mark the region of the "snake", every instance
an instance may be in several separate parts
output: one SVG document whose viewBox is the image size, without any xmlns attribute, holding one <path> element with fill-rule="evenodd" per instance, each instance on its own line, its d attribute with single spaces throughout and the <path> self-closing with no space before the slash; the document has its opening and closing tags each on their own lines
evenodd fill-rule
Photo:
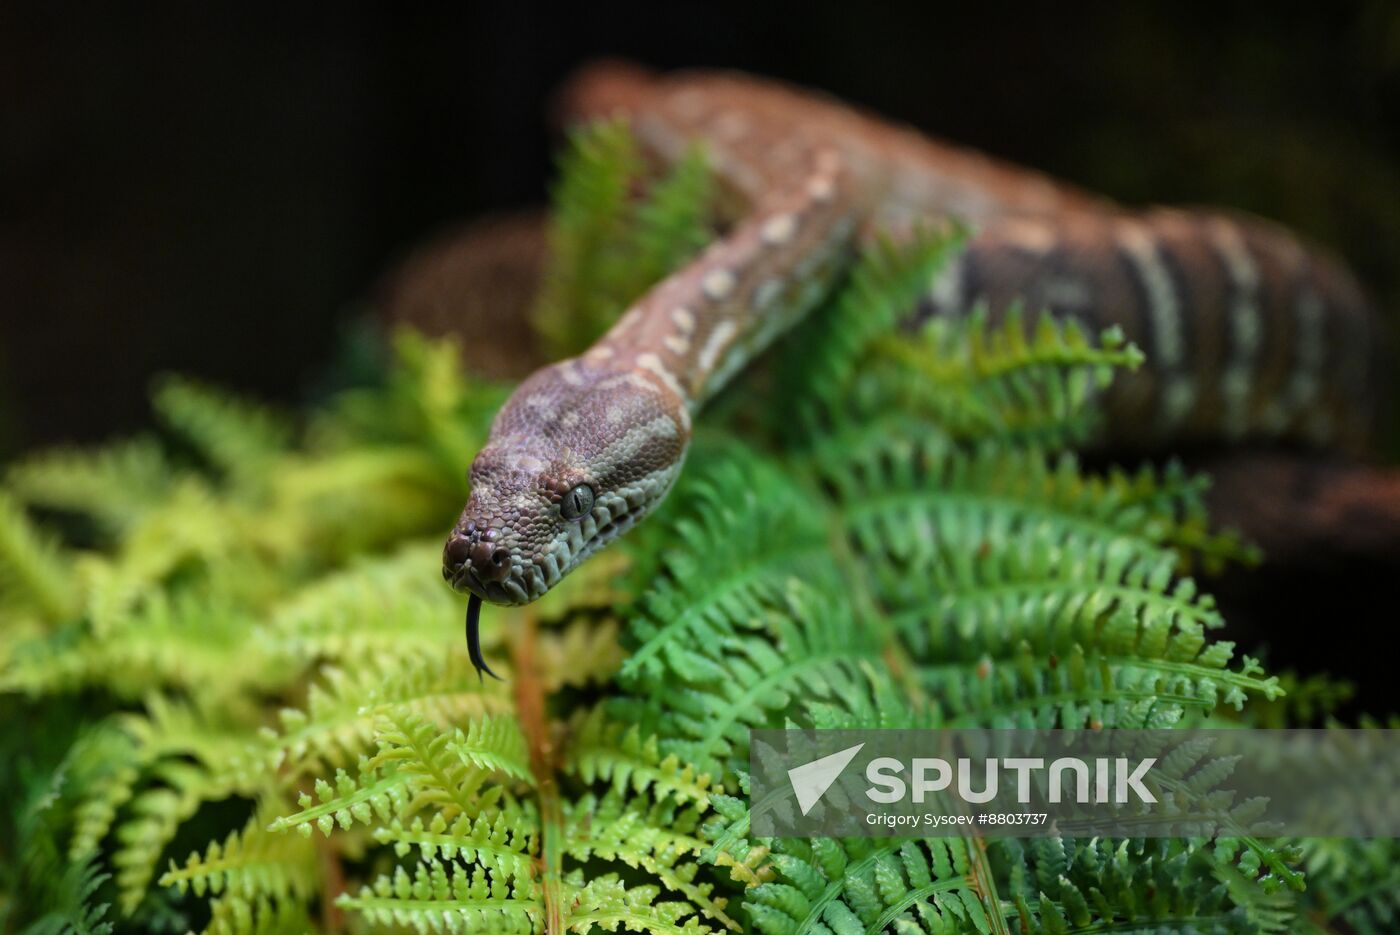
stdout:
<svg viewBox="0 0 1400 935">
<path fill-rule="evenodd" d="M 743 74 L 705 71 L 658 74 L 624 63 L 587 67 L 561 93 L 561 108 L 568 123 L 622 119 L 649 160 L 666 167 L 701 145 L 717 184 L 725 226 L 699 255 L 645 293 L 583 354 L 542 367 L 520 383 L 494 417 L 485 443 L 470 466 L 470 496 L 443 549 L 443 578 L 469 594 L 466 626 L 469 655 L 478 672 L 492 675 L 479 644 L 480 606 L 531 603 L 658 507 L 682 471 L 694 421 L 709 398 L 817 305 L 863 243 L 878 235 L 897 240 L 933 220 L 956 219 L 971 232 L 961 252 L 933 278 L 909 320 L 965 314 L 979 304 L 1002 310 L 1017 302 L 1096 329 L 1117 326 L 1144 351 L 1146 365 L 1114 382 L 1104 399 L 1109 422 L 1121 436 L 1147 443 L 1261 440 L 1361 448 L 1376 421 L 1376 384 L 1385 364 L 1378 315 L 1343 263 L 1274 223 L 1238 212 L 1209 208 L 1128 208 L 1038 173 L 923 135 L 820 94 Z"/>
</svg>

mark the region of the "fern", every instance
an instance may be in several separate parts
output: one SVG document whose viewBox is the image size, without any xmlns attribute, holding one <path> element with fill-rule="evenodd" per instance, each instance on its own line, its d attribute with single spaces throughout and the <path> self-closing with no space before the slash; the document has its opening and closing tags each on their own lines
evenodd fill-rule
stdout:
<svg viewBox="0 0 1400 935">
<path fill-rule="evenodd" d="M 1303 931 L 1318 932 L 1340 927 L 1366 935 L 1373 935 L 1394 930 L 1400 917 L 1400 866 L 1397 862 L 1397 847 L 1394 839 L 1352 840 L 1317 839 L 1302 842 L 1303 862 L 1315 893 L 1316 917 Z"/>
<path fill-rule="evenodd" d="M 109 903 L 95 902 L 101 887 L 110 879 L 107 874 L 98 872 L 92 864 L 84 862 L 70 865 L 55 882 L 53 897 L 57 903 L 23 929 L 24 935 L 108 935 L 115 930 L 115 923 L 108 918 Z"/>
<path fill-rule="evenodd" d="M 820 514 L 809 509 L 805 491 L 789 482 L 773 465 L 733 447 L 715 459 L 716 467 L 709 471 L 693 463 L 696 476 L 676 497 L 672 510 L 684 517 L 666 530 L 666 546 L 660 549 L 660 568 L 648 574 L 650 584 L 630 631 L 638 645 L 622 665 L 621 675 L 630 684 L 642 681 L 655 685 L 663 655 L 673 655 L 682 666 L 695 646 L 718 641 L 747 625 L 779 597 L 793 578 L 817 581 L 830 574 L 825 527 Z M 707 455 L 698 452 L 695 461 L 703 461 Z"/>
<path fill-rule="evenodd" d="M 616 792 L 650 793 L 686 804 L 707 805 L 711 787 L 709 774 L 700 773 L 674 753 L 666 754 L 655 736 L 645 736 L 638 728 L 609 721 L 600 710 L 581 719 L 574 727 L 574 737 L 565 771 L 576 775 L 586 784 L 601 783 Z"/>
<path fill-rule="evenodd" d="M 1143 357 L 1116 329 L 1108 329 L 1096 345 L 1071 321 L 1059 323 L 1042 314 L 1032 328 L 1026 324 L 1020 307 L 1013 307 L 999 325 L 990 326 L 984 308 L 961 320 L 929 322 L 920 341 L 883 337 L 878 352 L 899 368 L 895 374 L 876 381 L 862 380 L 856 391 L 863 409 L 913 409 L 932 413 L 958 437 L 1032 441 L 1046 446 L 1086 440 L 1097 426 L 1098 413 L 1091 401 L 1111 381 L 1115 367 L 1137 368 Z"/>
<path fill-rule="evenodd" d="M 355 762 L 372 749 L 380 717 L 414 715 L 443 727 L 508 710 L 508 701 L 499 693 L 485 691 L 469 663 L 460 654 L 441 657 L 379 660 L 348 669 L 327 666 L 309 687 L 305 708 L 285 708 L 278 713 L 279 725 L 263 732 L 262 754 L 272 766 L 318 774 L 325 770 Z"/>
<path fill-rule="evenodd" d="M 11 467 L 0 503 L 0 686 L 6 704 L 74 720 L 35 799 L 3 771 L 25 862 L 0 876 L 13 930 L 94 932 L 198 928 L 213 932 L 299 932 L 348 924 L 356 931 L 902 932 L 1297 931 L 1394 928 L 1394 847 L 1384 842 L 929 838 L 774 840 L 753 835 L 754 814 L 793 807 L 781 795 L 749 801 L 749 731 L 785 727 L 1170 727 L 1226 717 L 1245 725 L 1314 721 L 1331 694 L 1293 709 L 1279 700 L 1285 684 L 1215 635 L 1224 621 L 1195 574 L 1253 553 L 1208 524 L 1200 479 L 1176 467 L 1090 470 L 1071 451 L 1095 430 L 1101 388 L 1141 356 L 1120 339 L 1028 314 L 913 323 L 911 310 L 963 238 L 957 230 L 870 245 L 804 326 L 755 367 L 773 379 L 739 383 L 703 423 L 677 491 L 652 521 L 569 577 L 541 605 L 493 611 L 483 632 L 507 684 L 479 681 L 460 643 L 462 601 L 439 580 L 441 536 L 467 492 L 463 473 L 507 390 L 463 374 L 453 345 L 400 334 L 378 379 L 325 400 L 299 420 L 176 378 L 160 384 L 155 405 L 168 434 L 88 452 L 41 453 Z M 554 256 L 534 322 L 556 353 L 578 352 L 653 282 L 704 245 L 717 212 L 712 180 L 698 152 L 653 179 L 624 125 L 587 130 L 566 154 L 552 233 Z M 26 907 L 31 890 L 55 907 Z"/>
<path fill-rule="evenodd" d="M 183 379 L 169 377 L 158 386 L 153 396 L 155 410 L 193 450 L 194 454 L 220 473 L 248 475 L 263 468 L 286 448 L 291 433 L 281 418 L 260 407 L 236 400 Z"/>
<path fill-rule="evenodd" d="M 119 442 L 97 451 L 59 450 L 34 456 L 14 466 L 6 481 L 15 495 L 30 505 L 91 517 L 95 525 L 108 535 L 120 534 L 158 505 L 176 473 L 158 442 L 148 438 Z M 122 491 L 122 496 L 112 496 L 112 490 Z"/>
<path fill-rule="evenodd" d="M 316 892 L 317 864 L 314 848 L 297 836 L 274 835 L 264 830 L 265 820 L 256 816 L 242 832 L 232 832 L 225 841 L 211 843 L 206 852 L 191 854 L 182 867 L 171 861 L 170 868 L 160 879 L 159 886 L 174 886 L 181 894 L 189 890 L 200 897 L 210 894 L 249 903 L 261 897 L 280 902 L 305 901 Z"/>
<path fill-rule="evenodd" d="M 0 880 L 4 881 L 8 898 L 0 903 L 0 922 L 27 935 L 109 935 L 116 929 L 104 888 L 111 876 L 100 868 L 91 852 L 65 862 L 60 837 L 70 803 L 65 791 L 69 764 L 63 764 L 49 773 L 30 765 L 18 773 L 12 826 L 0 841 L 17 850 L 0 865 Z"/>
<path fill-rule="evenodd" d="M 703 915 L 730 930 L 739 930 L 738 922 L 726 914 L 727 899 L 715 895 L 715 883 L 704 881 L 702 866 L 696 859 L 708 849 L 699 829 L 703 808 L 696 805 L 684 805 L 670 799 L 651 804 L 613 789 L 601 797 L 585 796 L 571 809 L 569 833 L 571 858 L 581 862 L 594 858 L 622 864 L 645 872 L 662 883 L 667 890 L 683 895 L 691 904 L 701 909 Z"/>
<path fill-rule="evenodd" d="M 464 868 L 454 863 L 428 861 L 407 869 L 399 867 L 391 874 L 381 875 L 374 883 L 338 901 L 341 907 L 359 912 L 367 923 L 425 931 L 525 933 L 536 931 L 542 911 L 536 888 L 525 878 L 511 877 L 509 881 L 480 866 Z"/>
<path fill-rule="evenodd" d="M 63 619 L 72 613 L 75 604 L 67 570 L 71 565 L 71 560 L 52 536 L 37 528 L 9 496 L 0 496 L 0 604 L 9 615 L 33 615 L 41 621 L 52 622 Z"/>
<path fill-rule="evenodd" d="M 607 329 L 629 303 L 639 297 L 644 290 L 704 246 L 709 238 L 713 184 L 702 153 L 694 149 L 640 198 L 635 194 L 644 173 L 643 158 L 625 122 L 613 121 L 585 128 L 574 138 L 562 161 L 562 179 L 554 192 L 555 209 L 551 231 L 554 261 L 547 274 L 531 320 L 554 357 L 579 353 Z"/>
</svg>

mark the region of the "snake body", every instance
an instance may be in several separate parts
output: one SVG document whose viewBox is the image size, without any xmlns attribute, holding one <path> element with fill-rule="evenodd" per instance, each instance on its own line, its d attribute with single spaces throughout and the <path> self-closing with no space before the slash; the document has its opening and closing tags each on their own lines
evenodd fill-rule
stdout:
<svg viewBox="0 0 1400 935">
<path fill-rule="evenodd" d="M 1147 366 L 1115 383 L 1106 405 L 1119 432 L 1147 441 L 1267 438 L 1356 446 L 1371 424 L 1379 342 L 1368 302 L 1346 268 L 1273 224 L 1217 211 L 1158 208 L 1134 212 L 1027 170 L 928 139 L 825 98 L 739 75 L 704 73 L 659 77 L 625 66 L 600 66 L 577 78 L 563 99 L 572 122 L 623 115 L 647 153 L 664 165 L 700 143 L 716 176 L 733 225 L 698 257 L 644 295 L 587 353 L 543 368 L 524 381 L 501 409 L 470 471 L 471 496 L 444 549 L 444 577 L 479 601 L 516 605 L 535 600 L 589 556 L 634 525 L 660 503 L 680 472 L 696 411 L 750 360 L 795 323 L 817 302 L 860 240 L 874 230 L 899 235 L 932 218 L 958 217 L 975 231 L 962 255 L 934 281 L 915 315 L 959 314 L 981 301 L 998 311 L 1017 298 L 1098 329 L 1115 323 L 1146 352 Z"/>
</svg>

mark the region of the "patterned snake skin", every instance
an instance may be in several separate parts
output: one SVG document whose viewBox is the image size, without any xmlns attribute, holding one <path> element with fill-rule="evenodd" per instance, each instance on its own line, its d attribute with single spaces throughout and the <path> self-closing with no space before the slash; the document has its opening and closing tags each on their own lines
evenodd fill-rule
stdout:
<svg viewBox="0 0 1400 935">
<path fill-rule="evenodd" d="M 444 549 L 444 577 L 469 593 L 468 634 L 473 662 L 488 673 L 475 638 L 480 603 L 520 604 L 535 600 L 588 557 L 633 526 L 662 501 L 681 469 L 696 412 L 743 366 L 815 305 L 860 240 L 873 231 L 902 233 L 931 218 L 959 217 L 976 231 L 961 258 L 932 283 L 918 315 L 958 314 L 983 301 L 996 313 L 1017 298 L 1099 329 L 1115 323 L 1146 352 L 1147 366 L 1116 381 L 1106 403 L 1117 434 L 1149 443 L 1210 438 L 1263 438 L 1358 446 L 1372 422 L 1380 342 L 1367 301 L 1346 269 L 1276 226 L 1215 211 L 1160 209 L 1129 211 L 1031 172 L 933 141 L 821 97 L 743 76 L 701 73 L 659 77 L 614 64 L 587 70 L 565 92 L 564 111 L 572 123 L 623 114 L 648 155 L 665 165 L 702 143 L 734 222 L 702 255 L 644 295 L 586 354 L 542 368 L 521 384 L 497 416 L 470 473 L 472 493 Z"/>
</svg>

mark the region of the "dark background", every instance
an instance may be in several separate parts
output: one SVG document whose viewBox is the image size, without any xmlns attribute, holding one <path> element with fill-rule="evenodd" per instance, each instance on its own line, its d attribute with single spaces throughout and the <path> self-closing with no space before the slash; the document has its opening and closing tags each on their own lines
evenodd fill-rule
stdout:
<svg viewBox="0 0 1400 935">
<path fill-rule="evenodd" d="M 150 375 L 173 368 L 272 398 L 295 399 L 310 372 L 331 354 L 338 327 L 387 266 L 423 237 L 475 213 L 541 202 L 550 170 L 550 140 L 544 116 L 550 93 L 578 62 L 615 54 L 663 67 L 703 64 L 740 67 L 822 87 L 939 134 L 1058 174 L 1127 201 L 1223 202 L 1276 217 L 1341 250 L 1392 310 L 1400 288 L 1392 262 L 1400 234 L 1400 3 L 1356 3 L 1190 4 L 730 4 L 703 2 L 543 5 L 525 2 L 398 9 L 330 5 L 249 13 L 239 4 L 5 4 L 0 15 L 0 397 L 6 410 L 0 452 L 49 441 L 94 439 L 143 424 Z"/>
<path fill-rule="evenodd" d="M 422 239 L 479 213 L 541 203 L 550 173 L 549 96 L 575 65 L 600 55 L 625 56 L 656 66 L 733 66 L 820 87 L 935 133 L 1062 176 L 1127 202 L 1217 202 L 1242 207 L 1286 222 L 1348 257 L 1393 322 L 1400 297 L 1400 2 L 1019 4 L 826 2 L 743 5 L 700 1 L 545 6 L 513 0 L 489 5 L 276 8 L 255 15 L 236 4 L 180 3 L 101 7 L 57 2 L 0 10 L 0 456 L 42 443 L 99 439 L 146 422 L 146 389 L 154 373 L 176 369 L 270 399 L 297 401 L 333 355 L 384 271 Z M 1358 651 L 1371 637 L 1359 624 L 1393 606 L 1393 579 L 1363 568 L 1352 578 L 1302 576 L 1275 565 L 1263 575 L 1219 582 L 1222 604 L 1244 646 L 1272 645 L 1275 661 L 1309 670 L 1328 668 L 1359 680 L 1371 711 L 1393 707 L 1391 654 Z M 1341 611 L 1335 593 L 1378 602 L 1362 616 L 1347 614 L 1347 638 L 1319 640 Z"/>
</svg>

